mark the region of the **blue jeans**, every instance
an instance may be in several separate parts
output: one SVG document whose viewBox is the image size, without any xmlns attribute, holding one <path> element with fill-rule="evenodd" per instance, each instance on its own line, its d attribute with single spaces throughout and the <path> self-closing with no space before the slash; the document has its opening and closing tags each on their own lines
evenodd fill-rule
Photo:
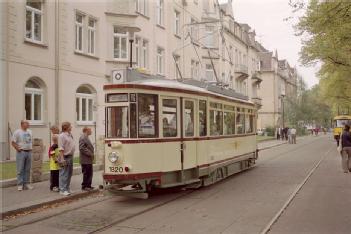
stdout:
<svg viewBox="0 0 351 234">
<path fill-rule="evenodd" d="M 30 179 L 31 159 L 31 152 L 21 151 L 16 153 L 16 159 L 17 179 L 17 185 L 19 186 L 28 184 Z"/>
<path fill-rule="evenodd" d="M 68 191 L 69 193 L 70 189 L 70 184 L 73 171 L 73 156 L 71 155 L 66 155 L 68 156 L 64 156 L 65 162 L 66 160 L 66 165 L 60 169 L 59 176 L 59 187 L 61 192 Z"/>
</svg>

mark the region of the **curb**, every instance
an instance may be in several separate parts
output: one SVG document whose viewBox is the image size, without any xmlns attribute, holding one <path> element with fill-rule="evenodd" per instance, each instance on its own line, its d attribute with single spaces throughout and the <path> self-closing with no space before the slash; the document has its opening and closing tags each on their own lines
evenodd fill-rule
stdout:
<svg viewBox="0 0 351 234">
<path fill-rule="evenodd" d="M 284 142 L 270 146 L 268 146 L 261 148 L 257 149 L 260 151 L 261 151 L 276 147 L 284 144 L 287 144 L 287 142 Z"/>
<path fill-rule="evenodd" d="M 5 188 L 15 186 L 17 185 L 17 180 L 16 178 L 12 178 L 12 179 L 1 180 L 0 183 L 0 188 Z M 41 175 L 41 179 L 40 181 L 36 181 L 39 182 L 48 181 L 50 178 L 50 172 L 46 172 Z M 78 175 L 82 174 L 81 169 L 81 167 L 74 167 L 73 170 L 73 174 L 71 175 Z M 93 165 L 93 171 L 98 171 L 103 170 L 103 165 L 95 165 L 97 164 Z"/>
<path fill-rule="evenodd" d="M 2 220 L 10 216 L 11 216 L 28 211 L 30 211 L 46 206 L 66 201 L 77 200 L 77 199 L 86 197 L 90 195 L 99 193 L 101 191 L 97 189 L 95 189 L 91 191 L 78 192 L 78 193 L 67 196 L 61 198 L 48 200 L 35 204 L 24 207 L 19 208 L 12 210 L 5 211 L 1 213 L 0 214 L 0 220 Z"/>
</svg>

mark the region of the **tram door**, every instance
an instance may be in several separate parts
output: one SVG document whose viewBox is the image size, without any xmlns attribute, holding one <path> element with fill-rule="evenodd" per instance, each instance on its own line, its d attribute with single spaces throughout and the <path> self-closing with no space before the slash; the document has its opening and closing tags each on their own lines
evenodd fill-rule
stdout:
<svg viewBox="0 0 351 234">
<path fill-rule="evenodd" d="M 197 159 L 197 151 L 196 153 L 197 147 L 195 139 L 194 141 L 195 133 L 195 121 L 195 116 L 196 116 L 195 112 L 196 108 L 195 103 L 196 103 L 194 99 L 190 99 L 182 98 L 182 116 L 181 114 L 182 122 L 181 120 L 182 128 L 182 164 L 182 168 L 185 169 L 196 167 Z"/>
</svg>

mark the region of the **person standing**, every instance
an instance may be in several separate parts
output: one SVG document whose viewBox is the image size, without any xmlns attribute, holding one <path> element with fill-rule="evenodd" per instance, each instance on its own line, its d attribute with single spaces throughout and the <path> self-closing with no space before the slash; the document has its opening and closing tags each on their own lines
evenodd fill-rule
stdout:
<svg viewBox="0 0 351 234">
<path fill-rule="evenodd" d="M 292 144 L 291 132 L 291 128 L 288 128 L 287 131 L 288 139 L 288 143 L 291 144 Z"/>
<path fill-rule="evenodd" d="M 351 172 L 351 138 L 350 127 L 349 125 L 345 125 L 344 130 L 341 135 L 341 145 L 342 149 L 341 153 L 342 159 L 342 168 L 345 174 L 346 173 Z"/>
<path fill-rule="evenodd" d="M 290 131 L 291 135 L 291 139 L 292 143 L 291 141 L 292 144 L 296 144 L 296 134 L 297 132 L 295 128 L 293 126 Z"/>
<path fill-rule="evenodd" d="M 89 191 L 93 189 L 95 189 L 90 185 L 92 184 L 93 170 L 93 166 L 92 166 L 94 159 L 94 148 L 89 138 L 89 137 L 92 133 L 91 128 L 85 127 L 83 129 L 83 133 L 79 140 L 80 163 L 82 168 L 83 180 L 81 185 L 82 190 Z"/>
<path fill-rule="evenodd" d="M 25 120 L 21 120 L 21 128 L 15 131 L 13 135 L 11 144 L 15 148 L 16 152 L 16 163 L 17 177 L 17 181 L 18 191 L 22 191 L 24 189 L 33 189 L 33 187 L 29 184 L 31 164 L 32 142 L 32 133 L 29 129 L 29 122 Z"/>
<path fill-rule="evenodd" d="M 60 154 L 60 152 L 58 148 L 58 135 L 56 134 L 52 136 L 52 141 L 53 143 L 50 148 L 50 158 L 49 162 L 50 172 L 50 190 L 55 192 L 59 192 L 59 171 L 60 167 L 58 163 L 58 158 Z"/>
<path fill-rule="evenodd" d="M 276 128 L 276 136 L 277 140 L 280 140 L 280 128 Z"/>
<path fill-rule="evenodd" d="M 59 137 L 58 143 L 60 154 L 59 160 L 59 164 L 61 164 L 61 168 L 59 174 L 59 184 L 60 194 L 66 196 L 70 195 L 71 193 L 70 188 L 70 184 L 73 171 L 73 157 L 75 150 L 75 145 L 73 137 L 71 133 L 72 127 L 71 128 L 71 123 L 67 122 L 63 122 L 62 125 L 62 131 Z"/>
</svg>

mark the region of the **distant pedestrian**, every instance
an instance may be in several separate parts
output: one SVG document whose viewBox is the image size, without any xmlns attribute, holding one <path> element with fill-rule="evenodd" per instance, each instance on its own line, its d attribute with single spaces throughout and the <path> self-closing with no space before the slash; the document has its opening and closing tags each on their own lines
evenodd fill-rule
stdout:
<svg viewBox="0 0 351 234">
<path fill-rule="evenodd" d="M 281 140 L 284 140 L 284 128 L 280 128 L 280 134 Z"/>
<path fill-rule="evenodd" d="M 62 131 L 60 135 L 59 136 L 58 144 L 60 152 L 59 162 L 61 166 L 61 168 L 59 174 L 59 184 L 60 194 L 66 196 L 71 195 L 70 184 L 73 171 L 73 157 L 75 150 L 75 145 L 73 137 L 71 133 L 72 128 L 70 123 L 68 122 L 63 122 L 62 125 Z"/>
<path fill-rule="evenodd" d="M 349 125 L 345 125 L 344 130 L 341 135 L 341 148 L 342 164 L 342 168 L 345 174 L 346 173 L 351 172 L 351 138 L 350 127 Z"/>
<path fill-rule="evenodd" d="M 49 151 L 50 153 L 50 158 L 49 162 L 50 170 L 50 190 L 55 192 L 59 192 L 59 171 L 60 167 L 58 163 L 58 159 L 60 155 L 60 152 L 58 146 L 58 135 L 56 134 L 55 133 L 52 137 L 52 144 Z"/>
<path fill-rule="evenodd" d="M 288 143 L 291 144 L 292 144 L 291 134 L 291 130 L 289 127 L 287 131 L 288 139 Z"/>
<path fill-rule="evenodd" d="M 93 166 L 92 166 L 94 159 L 94 148 L 89 138 L 89 137 L 92 133 L 91 128 L 85 127 L 83 129 L 83 133 L 79 140 L 80 161 L 81 167 L 82 168 L 83 180 L 81 185 L 82 190 L 91 191 L 89 190 L 95 189 L 90 185 L 92 184 L 93 170 Z"/>
<path fill-rule="evenodd" d="M 276 134 L 277 140 L 280 140 L 280 128 L 276 128 Z"/>
<path fill-rule="evenodd" d="M 29 122 L 25 120 L 21 120 L 21 128 L 15 131 L 13 135 L 11 144 L 15 148 L 16 152 L 16 159 L 17 181 L 18 191 L 22 191 L 24 189 L 33 189 L 33 186 L 30 185 L 30 173 L 31 167 L 32 147 L 32 143 L 33 139 L 31 130 L 29 130 Z"/>
<path fill-rule="evenodd" d="M 290 134 L 291 132 L 291 138 L 292 144 L 296 144 L 296 134 L 297 132 L 295 128 L 293 128 L 295 127 L 291 128 Z"/>
</svg>

